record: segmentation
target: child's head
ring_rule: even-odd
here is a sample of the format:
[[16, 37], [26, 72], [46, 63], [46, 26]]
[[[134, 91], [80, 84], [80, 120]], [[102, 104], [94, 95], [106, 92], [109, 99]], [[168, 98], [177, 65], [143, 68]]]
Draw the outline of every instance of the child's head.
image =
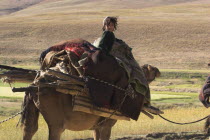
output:
[[116, 17], [106, 17], [103, 21], [103, 28], [102, 29], [103, 31], [108, 30], [113, 32], [113, 31], [117, 29], [118, 22], [117, 24], [118, 20], [117, 22], [118, 18]]

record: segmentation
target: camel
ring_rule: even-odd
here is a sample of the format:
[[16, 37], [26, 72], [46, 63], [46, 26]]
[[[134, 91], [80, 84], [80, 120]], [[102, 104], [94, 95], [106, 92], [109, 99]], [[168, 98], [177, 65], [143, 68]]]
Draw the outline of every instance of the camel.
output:
[[[73, 96], [69, 94], [63, 94], [57, 91], [53, 88], [47, 88], [37, 92], [31, 91], [26, 91], [23, 104], [24, 110], [21, 121], [23, 128], [23, 140], [31, 140], [34, 135], [38, 129], [38, 124], [39, 112], [42, 114], [48, 126], [49, 130], [49, 140], [60, 140], [61, 135], [64, 130], [67, 129], [72, 131], [93, 130], [93, 134], [94, 140], [108, 140], [111, 135], [111, 129], [115, 124], [118, 121], [116, 120], [99, 116], [82, 112], [74, 111], [73, 110], [72, 100]], [[128, 86], [128, 77], [125, 69], [121, 67], [115, 59], [115, 58], [110, 56], [104, 59], [97, 56], [95, 59], [93, 54], [92, 64], [94, 65], [89, 64], [88, 67], [92, 67], [87, 75], [99, 77], [104, 80], [110, 82], [110, 83], [124, 88]], [[155, 78], [160, 76], [159, 70], [155, 67], [146, 64], [142, 66], [142, 69], [145, 74], [148, 83], [151, 83]], [[144, 102], [145, 97], [141, 94], [137, 94], [140, 100], [138, 100], [138, 104], [142, 107]], [[35, 72], [32, 72], [29, 79], [25, 81], [30, 81], [33, 76]], [[132, 55], [128, 55], [129, 59], [133, 59]], [[63, 43], [60, 43], [62, 44], [57, 46], [63, 46], [67, 44]], [[24, 80], [25, 78], [21, 79], [20, 75], [17, 79]], [[122, 47], [126, 50], [123, 51], [127, 51], [126, 47]]]
[[[49, 140], [59, 140], [62, 133], [66, 129], [76, 131], [89, 130], [87, 129], [93, 130], [93, 134], [94, 140], [108, 140], [111, 135], [111, 129], [118, 120], [108, 119], [106, 121], [104, 117], [98, 116], [81, 112], [73, 112], [72, 109], [73, 108], [72, 103], [72, 95], [69, 95], [57, 93], [55, 91], [47, 89], [47, 91], [44, 91], [38, 96], [34, 94], [32, 96], [27, 92], [23, 102], [26, 106], [26, 110], [23, 116], [22, 122], [23, 124], [24, 132], [23, 136], [23, 140], [31, 140], [34, 135], [38, 129], [38, 123], [39, 111], [43, 116], [48, 125], [49, 131]], [[146, 73], [145, 73], [147, 78], [152, 78], [154, 81], [155, 77], [160, 77], [160, 73], [157, 68], [150, 65], [144, 65], [142, 67]], [[105, 120], [103, 123], [99, 123], [104, 120]], [[151, 83], [150, 79], [147, 80]]]

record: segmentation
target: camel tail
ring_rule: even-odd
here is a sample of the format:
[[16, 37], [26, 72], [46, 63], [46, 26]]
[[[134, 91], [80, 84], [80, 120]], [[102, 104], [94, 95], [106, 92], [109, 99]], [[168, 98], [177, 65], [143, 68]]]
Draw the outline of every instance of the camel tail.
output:
[[36, 120], [37, 122], [39, 115], [39, 111], [37, 107], [35, 105], [33, 101], [32, 95], [31, 97], [30, 94], [27, 90], [22, 104], [23, 113], [21, 115], [21, 126], [31, 125], [29, 124], [33, 123], [30, 121], [34, 121]]

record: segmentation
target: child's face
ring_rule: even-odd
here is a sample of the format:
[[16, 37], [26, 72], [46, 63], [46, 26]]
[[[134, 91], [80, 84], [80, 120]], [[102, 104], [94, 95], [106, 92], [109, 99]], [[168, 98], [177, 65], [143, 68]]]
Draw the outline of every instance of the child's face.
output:
[[105, 25], [105, 29], [106, 31], [110, 31], [113, 32], [114, 30], [114, 25], [111, 21], [109, 25]]

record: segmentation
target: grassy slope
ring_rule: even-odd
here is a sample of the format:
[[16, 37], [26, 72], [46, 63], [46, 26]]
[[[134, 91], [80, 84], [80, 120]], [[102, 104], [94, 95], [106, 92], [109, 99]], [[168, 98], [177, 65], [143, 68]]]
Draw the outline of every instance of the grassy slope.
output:
[[[0, 27], [1, 32], [0, 49], [0, 64], [16, 64], [29, 65], [38, 64], [37, 60], [41, 51], [54, 44], [62, 40], [80, 37], [92, 42], [99, 36], [101, 35], [101, 23], [104, 17], [108, 15], [115, 15], [120, 17], [119, 29], [116, 33], [116, 36], [126, 41], [133, 49], [134, 56], [141, 64], [145, 63], [149, 63], [161, 68], [170, 68], [203, 69], [207, 69], [206, 65], [209, 61], [210, 29], [209, 19], [210, 13], [210, 7], [209, 0], [204, 1], [204, 3], [198, 2], [197, 3], [189, 1], [186, 3], [175, 4], [171, 1], [159, 3], [147, 3], [144, 1], [133, 1], [128, 4], [128, 0], [123, 0], [119, 6], [115, 6], [119, 1], [112, 1], [106, 0], [104, 5], [101, 1], [64, 0], [66, 1], [54, 1], [56, 2], [47, 1], [18, 12], [12, 14], [8, 16], [1, 16], [0, 21], [2, 23]], [[149, 5], [154, 7], [143, 8], [142, 4], [146, 7]], [[181, 0], [174, 2], [187, 2], [183, 0]]]
[[[111, 10], [109, 10], [99, 4], [96, 7], [94, 3], [86, 5], [90, 9], [80, 8], [85, 5], [81, 3], [79, 10], [73, 10], [63, 3], [65, 9], [52, 7], [53, 3], [49, 1], [48, 5], [38, 5], [8, 16], [0, 17], [0, 31], [1, 29], [0, 38], [0, 64], [15, 64], [30, 65], [37, 64], [37, 59], [41, 51], [51, 45], [62, 40], [79, 37], [84, 38], [92, 42], [96, 38], [101, 35], [101, 22], [104, 17], [108, 15], [116, 15], [120, 16], [120, 25], [116, 35], [124, 40], [134, 48], [134, 55], [141, 64], [146, 63], [150, 63], [162, 69], [170, 68], [175, 70], [168, 70], [172, 72], [181, 71], [177, 69], [183, 68], [187, 69], [191, 68], [195, 69], [206, 68], [206, 64], [209, 60], [208, 48], [210, 44], [209, 39], [210, 29], [209, 22], [210, 8], [209, 4], [192, 3], [164, 6], [159, 5], [155, 8], [138, 9], [138, 8], [117, 9], [123, 5]], [[203, 122], [198, 124], [181, 126], [173, 125], [157, 118], [153, 121], [142, 115], [137, 123], [135, 121], [129, 122], [122, 121], [115, 126], [113, 132], [113, 136], [125, 134], [145, 134], [158, 131], [164, 132], [169, 131], [174, 132], [202, 130], [203, 126]], [[193, 107], [192, 109], [185, 109], [165, 110], [165, 117], [181, 122], [193, 121], [208, 114], [208, 110]], [[168, 101], [183, 102], [184, 96], [196, 98], [196, 93], [177, 93], [177, 97], [171, 92], [166, 92], [152, 91], [152, 94], [157, 95], [155, 102], [163, 102]], [[18, 121], [18, 117], [16, 120], [11, 121], [0, 126], [4, 131], [0, 132], [1, 139], [14, 139], [21, 138], [22, 129], [16, 129], [15, 126]], [[90, 131], [80, 132], [74, 132], [66, 131], [63, 136], [64, 139], [72, 138], [91, 137], [92, 135]], [[39, 130], [34, 139], [47, 139], [47, 127], [42, 118], [41, 119]], [[2, 113], [16, 112], [20, 108], [10, 108]], [[3, 110], [8, 103], [2, 100], [0, 110]], [[180, 99], [176, 99], [180, 94], [185, 95]], [[12, 106], [21, 106], [15, 102]], [[169, 78], [168, 82], [176, 83]], [[206, 73], [206, 70], [197, 72]], [[167, 88], [174, 88], [171, 85]], [[1, 120], [7, 117], [0, 117]], [[188, 102], [193, 100], [186, 99]], [[130, 5], [124, 5], [125, 8]], [[58, 5], [59, 2], [53, 4]], [[168, 99], [164, 99], [167, 95]], [[67, 3], [69, 0], [65, 0]], [[60, 2], [62, 7], [62, 2]]]

